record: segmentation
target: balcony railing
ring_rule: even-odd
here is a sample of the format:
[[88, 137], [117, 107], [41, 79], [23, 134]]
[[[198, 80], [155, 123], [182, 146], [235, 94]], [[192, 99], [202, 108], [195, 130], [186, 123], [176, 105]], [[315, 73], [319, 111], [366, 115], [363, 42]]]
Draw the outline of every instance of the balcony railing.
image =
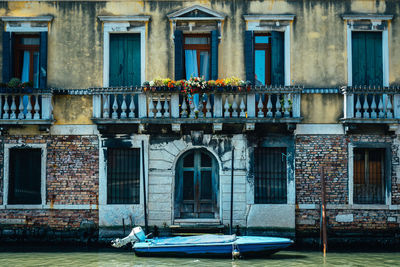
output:
[[162, 124], [177, 123], [212, 123], [217, 122], [222, 123], [271, 122], [275, 123], [282, 122], [300, 122], [300, 96], [302, 87], [256, 87], [249, 90], [236, 88], [221, 91], [215, 90], [203, 93], [194, 93], [190, 96], [178, 90], [171, 91], [167, 88], [160, 88], [144, 91], [140, 88], [108, 88], [92, 89], [93, 97], [93, 120], [97, 123], [158, 123]]
[[18, 90], [5, 88], [7, 89], [0, 89], [0, 124], [49, 124], [52, 120], [52, 105], [51, 101], [52, 93], [48, 90], [38, 90], [34, 89], [30, 90]]
[[365, 87], [343, 87], [342, 91], [344, 95], [344, 122], [365, 123], [397, 123], [400, 118], [400, 87]]

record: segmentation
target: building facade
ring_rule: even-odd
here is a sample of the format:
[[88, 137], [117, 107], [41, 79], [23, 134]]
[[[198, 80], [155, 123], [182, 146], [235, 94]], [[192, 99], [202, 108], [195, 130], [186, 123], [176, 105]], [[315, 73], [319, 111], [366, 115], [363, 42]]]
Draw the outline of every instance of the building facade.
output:
[[396, 241], [400, 230], [400, 175], [399, 171], [400, 67], [397, 61], [400, 25], [397, 20], [400, 3], [394, 0], [361, 1], [142, 1], [9, 1], [0, 4], [2, 51], [0, 105], [1, 142], [0, 157], [0, 228], [3, 236], [11, 237], [9, 233], [39, 233], [79, 231], [106, 237], [107, 231], [123, 226], [148, 224], [168, 232], [189, 229], [222, 229], [231, 224], [246, 233], [274, 233], [298, 238], [319, 237], [322, 195], [325, 190], [328, 233], [332, 238], [363, 233]]

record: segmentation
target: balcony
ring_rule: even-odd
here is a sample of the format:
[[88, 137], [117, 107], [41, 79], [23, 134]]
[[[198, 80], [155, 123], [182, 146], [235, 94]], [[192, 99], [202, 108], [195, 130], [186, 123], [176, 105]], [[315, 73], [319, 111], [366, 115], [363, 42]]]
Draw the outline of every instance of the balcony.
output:
[[364, 86], [362, 87], [343, 87], [342, 92], [344, 95], [344, 117], [341, 121], [347, 124], [395, 124], [399, 123], [400, 117], [400, 87], [368, 87]]
[[19, 125], [24, 124], [47, 125], [51, 124], [53, 122], [52, 109], [52, 101], [51, 103], [52, 94], [52, 90], [26, 89], [22, 89], [0, 88], [0, 125]]
[[194, 124], [209, 123], [213, 124], [214, 130], [218, 130], [225, 123], [246, 123], [246, 129], [254, 128], [255, 123], [297, 123], [301, 121], [300, 112], [300, 96], [302, 87], [261, 87], [220, 89], [216, 88], [203, 93], [195, 93], [188, 95], [174, 88], [161, 87], [159, 88], [150, 88], [146, 91], [141, 88], [106, 88], [92, 89], [93, 99], [93, 121], [98, 124], [171, 124], [174, 131], [178, 131], [181, 124]]

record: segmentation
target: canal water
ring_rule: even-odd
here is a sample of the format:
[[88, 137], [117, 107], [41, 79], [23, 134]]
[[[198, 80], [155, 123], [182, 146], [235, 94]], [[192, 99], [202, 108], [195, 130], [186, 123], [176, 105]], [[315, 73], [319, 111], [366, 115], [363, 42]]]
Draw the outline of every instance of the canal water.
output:
[[12, 267], [25, 266], [85, 266], [89, 267], [128, 266], [172, 266], [177, 267], [186, 266], [195, 267], [206, 266], [217, 267], [221, 266], [239, 267], [262, 266], [358, 266], [371, 266], [375, 267], [382, 266], [400, 266], [400, 253], [367, 252], [341, 253], [329, 252], [326, 258], [319, 252], [289, 251], [282, 251], [265, 259], [236, 260], [222, 259], [202, 259], [180, 258], [143, 258], [134, 256], [133, 252], [123, 251], [103, 251], [93, 252], [88, 251], [82, 252], [0, 252], [0, 266], [8, 266]]

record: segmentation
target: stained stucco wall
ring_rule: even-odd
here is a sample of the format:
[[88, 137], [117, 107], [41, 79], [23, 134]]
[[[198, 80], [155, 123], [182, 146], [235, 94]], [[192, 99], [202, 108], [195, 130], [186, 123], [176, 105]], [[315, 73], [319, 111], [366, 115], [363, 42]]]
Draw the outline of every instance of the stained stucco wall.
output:
[[[346, 24], [340, 16], [346, 13], [398, 14], [400, 10], [400, 2], [395, 0], [378, 1], [372, 0], [289, 0], [261, 1], [185, 1], [181, 0], [171, 1], [79, 1], [61, 2], [39, 1], [6, 2], [0, 3], [0, 16], [28, 16], [51, 15], [55, 17], [49, 27], [48, 70], [48, 85], [52, 87], [65, 88], [85, 88], [103, 86], [103, 36], [102, 23], [96, 18], [100, 15], [150, 15], [146, 36], [146, 81], [158, 77], [174, 76], [174, 45], [171, 35], [171, 25], [166, 15], [182, 8], [198, 4], [226, 14], [227, 18], [222, 24], [222, 38], [219, 47], [219, 76], [222, 78], [233, 75], [245, 78], [243, 50], [243, 38], [246, 27], [243, 14], [293, 14], [297, 17], [291, 25], [291, 84], [309, 87], [336, 87], [347, 84], [347, 67]], [[400, 63], [395, 59], [400, 57], [400, 53], [395, 44], [400, 42], [400, 25], [396, 17], [389, 25], [389, 56], [390, 84], [400, 83]], [[83, 112], [87, 118], [83, 118], [81, 114], [77, 114], [76, 119], [61, 117], [71, 111], [61, 111], [69, 105], [56, 106], [58, 123], [89, 123], [91, 110]], [[341, 107], [336, 105], [330, 108], [330, 113], [334, 113], [327, 123], [334, 121], [333, 118], [339, 117], [342, 111]], [[76, 99], [73, 105], [84, 104], [90, 109], [90, 101]], [[317, 123], [313, 118], [314, 114], [307, 114], [307, 109], [302, 109], [303, 117], [310, 117], [310, 122]]]

